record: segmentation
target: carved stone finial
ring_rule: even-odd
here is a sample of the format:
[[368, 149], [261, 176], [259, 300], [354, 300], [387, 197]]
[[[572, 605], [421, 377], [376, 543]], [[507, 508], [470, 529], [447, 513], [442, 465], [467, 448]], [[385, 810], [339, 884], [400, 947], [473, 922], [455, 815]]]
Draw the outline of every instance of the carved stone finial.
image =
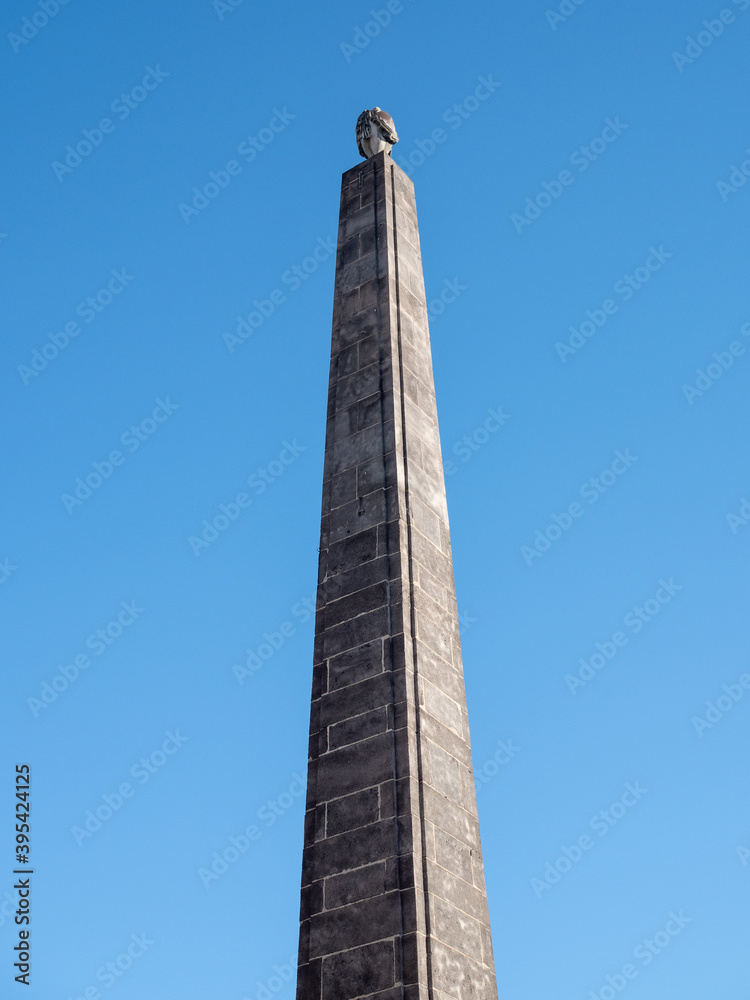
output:
[[363, 111], [357, 120], [356, 135], [359, 152], [364, 158], [371, 158], [384, 149], [389, 155], [393, 146], [399, 141], [393, 120], [390, 115], [378, 107]]

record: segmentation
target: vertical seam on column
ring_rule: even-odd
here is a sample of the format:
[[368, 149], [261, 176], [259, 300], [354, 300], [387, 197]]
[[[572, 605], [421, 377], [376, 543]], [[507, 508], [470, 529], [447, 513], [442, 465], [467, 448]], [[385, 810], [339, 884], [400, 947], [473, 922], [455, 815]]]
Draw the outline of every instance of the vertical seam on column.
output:
[[415, 611], [411, 512], [408, 467], [408, 451], [406, 437], [406, 423], [400, 299], [399, 264], [396, 207], [395, 165], [391, 163], [391, 186], [393, 194], [393, 222], [398, 354], [399, 370], [399, 387], [401, 399], [401, 430], [404, 473], [404, 487], [406, 507], [407, 549], [409, 584], [410, 622], [412, 645], [415, 703], [415, 721], [420, 820], [420, 831], [422, 855], [422, 866], [428, 996], [433, 997], [431, 942], [431, 923], [429, 904], [422, 757], [418, 652], [416, 632], [416, 615]]
[[[391, 703], [393, 707], [392, 773], [393, 821], [394, 828], [396, 881], [399, 904], [399, 931], [397, 945], [398, 978], [402, 998], [405, 990], [404, 982], [403, 937], [404, 933], [403, 894], [401, 883], [401, 848], [399, 828], [398, 782], [395, 713], [395, 698], [391, 577], [390, 517], [388, 492], [385, 425], [386, 421], [383, 372], [383, 320], [379, 273], [380, 256], [378, 242], [378, 208], [377, 187], [378, 173], [376, 160], [373, 164], [373, 204], [374, 208], [375, 268], [379, 362], [379, 382], [383, 479], [385, 524], [387, 624], [388, 634], [387, 638], [390, 662], [390, 683]], [[384, 195], [388, 175], [384, 170]]]

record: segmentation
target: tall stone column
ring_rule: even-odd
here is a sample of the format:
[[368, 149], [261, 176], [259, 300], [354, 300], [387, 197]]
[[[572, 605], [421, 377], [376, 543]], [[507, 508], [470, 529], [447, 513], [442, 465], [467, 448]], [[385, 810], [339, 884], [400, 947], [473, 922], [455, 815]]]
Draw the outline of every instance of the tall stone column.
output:
[[473, 777], [451, 553], [413, 183], [384, 151], [343, 174], [337, 257], [323, 496], [301, 907], [298, 1000], [398, 1000], [489, 1000], [497, 996]]

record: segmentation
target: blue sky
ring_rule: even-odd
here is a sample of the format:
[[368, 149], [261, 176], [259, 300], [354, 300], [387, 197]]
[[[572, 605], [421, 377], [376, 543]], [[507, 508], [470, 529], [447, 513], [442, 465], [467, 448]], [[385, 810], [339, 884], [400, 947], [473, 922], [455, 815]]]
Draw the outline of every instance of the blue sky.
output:
[[[353, 127], [361, 109], [378, 104], [393, 114], [402, 140], [394, 151], [416, 184], [447, 485], [487, 880], [501, 998], [746, 1000], [750, 823], [747, 774], [750, 655], [747, 622], [750, 477], [744, 444], [750, 374], [748, 53], [750, 4], [707, 0], [449, 5], [442, 0], [385, 4], [110, 3], [13, 0], [1, 13], [6, 144], [0, 219], [4, 471], [0, 603], [5, 638], [3, 756], [10, 808], [15, 763], [32, 765], [33, 998], [291, 1000], [296, 943], [312, 643], [311, 603], [316, 570], [339, 175], [358, 161]], [[9, 810], [0, 885], [3, 997], [22, 990], [12, 982], [12, 828]], [[214, 879], [205, 874], [233, 839], [235, 859]], [[217, 538], [195, 544], [218, 515]]]

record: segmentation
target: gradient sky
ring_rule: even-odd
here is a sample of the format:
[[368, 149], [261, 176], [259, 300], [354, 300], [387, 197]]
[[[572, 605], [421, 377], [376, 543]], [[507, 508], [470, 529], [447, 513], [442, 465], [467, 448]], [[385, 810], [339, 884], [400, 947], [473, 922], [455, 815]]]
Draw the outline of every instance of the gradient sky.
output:
[[[748, 753], [750, 481], [746, 441], [750, 371], [748, 78], [750, 2], [700, 0], [478, 3], [287, 3], [12, 0], [3, 7], [0, 69], [5, 117], [0, 250], [4, 437], [0, 603], [4, 632], [2, 772], [8, 785], [0, 878], [1, 996], [95, 1000], [292, 1000], [296, 945], [312, 645], [311, 602], [316, 572], [339, 175], [358, 161], [353, 126], [361, 109], [379, 104], [393, 115], [401, 138], [394, 155], [416, 182], [447, 485], [488, 890], [501, 999], [609, 1000], [617, 984], [628, 1000], [747, 1000], [750, 867]], [[12, 983], [13, 765], [32, 766], [33, 987]], [[243, 492], [253, 501], [204, 545], [194, 541]], [[217, 879], [205, 875], [233, 838], [245, 848]], [[238, 320], [258, 310], [251, 335], [237, 337]]]

